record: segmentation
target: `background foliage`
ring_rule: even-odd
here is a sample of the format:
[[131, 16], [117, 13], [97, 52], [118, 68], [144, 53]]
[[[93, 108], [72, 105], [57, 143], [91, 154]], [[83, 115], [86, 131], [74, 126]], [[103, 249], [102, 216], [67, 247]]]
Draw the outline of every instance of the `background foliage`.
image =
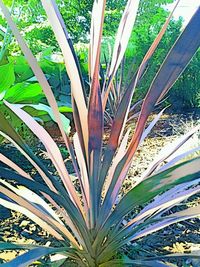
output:
[[[146, 52], [166, 19], [168, 12], [164, 9], [164, 5], [175, 2], [172, 0], [150, 0], [148, 1], [142, 0], [139, 7], [138, 16], [134, 30], [131, 36], [126, 54], [125, 76], [128, 81], [137, 68]], [[6, 5], [10, 6], [14, 3], [13, 15], [27, 42], [35, 55], [51, 46], [54, 51], [58, 51], [58, 46], [52, 31], [50, 27], [40, 1], [36, 0], [24, 1], [26, 0], [3, 0]], [[87, 67], [88, 57], [87, 44], [89, 37], [89, 29], [93, 0], [58, 0], [57, 2], [60, 10], [68, 29], [71, 38], [76, 45], [77, 50], [83, 72], [87, 74]], [[200, 95], [199, 80], [200, 72], [199, 61], [200, 53], [197, 53], [187, 69], [176, 84], [174, 86], [169, 95], [168, 102], [171, 103], [178, 100], [178, 106], [180, 111], [184, 109], [198, 108], [200, 106], [199, 93]], [[172, 20], [165, 35], [149, 65], [151, 66], [145, 74], [145, 78], [140, 86], [141, 90], [138, 90], [134, 100], [139, 99], [144, 96], [155, 74], [167, 53], [169, 47], [171, 47], [180, 32], [182, 25], [181, 17], [178, 21]], [[109, 58], [109, 47], [112, 48], [117, 26], [127, 1], [123, 0], [118, 1], [108, 0], [104, 26], [104, 36], [103, 47], [105, 51], [105, 57]], [[15, 41], [12, 39], [9, 49], [8, 54], [20, 53], [19, 48]], [[2, 16], [0, 16], [0, 27], [6, 29], [6, 23]], [[2, 33], [0, 30], [0, 37]]]

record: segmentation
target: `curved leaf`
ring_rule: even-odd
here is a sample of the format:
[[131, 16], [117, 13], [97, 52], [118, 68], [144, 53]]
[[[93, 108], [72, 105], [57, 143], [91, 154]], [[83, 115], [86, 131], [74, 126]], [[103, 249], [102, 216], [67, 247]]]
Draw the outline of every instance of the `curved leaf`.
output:
[[27, 45], [23, 39], [20, 33], [12, 19], [10, 14], [8, 10], [4, 4], [2, 0], [0, 0], [0, 7], [6, 19], [9, 26], [17, 40], [23, 52], [26, 57], [28, 62], [34, 73], [44, 92], [49, 104], [52, 109], [54, 113], [55, 118], [67, 148], [68, 148], [70, 154], [72, 158], [72, 162], [74, 166], [74, 168], [78, 176], [78, 170], [75, 158], [72, 150], [70, 141], [68, 137], [65, 133], [60, 116], [60, 115], [56, 101], [50, 86], [47, 80], [36, 59]]
[[13, 86], [13, 84], [15, 80], [14, 70], [13, 63], [8, 63], [8, 64], [0, 66], [0, 74], [1, 72], [0, 79], [0, 94], [3, 91], [7, 90], [12, 84]]
[[38, 103], [43, 97], [44, 99], [44, 94], [42, 93], [42, 89], [40, 85], [37, 83], [31, 84], [23, 83], [19, 83], [9, 88], [6, 92], [4, 99], [12, 103], [27, 103], [25, 104], [32, 103]]
[[[15, 267], [13, 266], [22, 267], [26, 267], [30, 265], [30, 264], [44, 256], [51, 254], [62, 252], [66, 250], [67, 249], [63, 247], [59, 248], [55, 248], [41, 247], [39, 248], [35, 248], [21, 255], [7, 263], [2, 264], [1, 263], [2, 267]], [[67, 255], [67, 252], [66, 253]]]

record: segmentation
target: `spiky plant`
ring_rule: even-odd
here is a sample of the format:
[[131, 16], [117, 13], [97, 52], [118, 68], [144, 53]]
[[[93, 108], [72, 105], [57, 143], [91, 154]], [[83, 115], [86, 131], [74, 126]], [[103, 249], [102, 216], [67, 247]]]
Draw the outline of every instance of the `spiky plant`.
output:
[[[122, 196], [120, 192], [132, 160], [138, 148], [159, 118], [162, 112], [146, 127], [146, 123], [155, 106], [169, 90], [185, 68], [200, 45], [200, 7], [196, 12], [170, 51], [154, 79], [141, 107], [134, 134], [129, 137], [129, 130], [125, 127], [132, 97], [138, 82], [141, 77], [150, 58], [154, 52], [168, 25], [171, 15], [167, 20], [154, 42], [145, 56], [137, 72], [133, 77], [121, 98], [114, 115], [110, 134], [107, 141], [104, 140], [104, 116], [109, 93], [117, 70], [123, 58], [137, 13], [139, 0], [129, 0], [122, 16], [117, 33], [110, 67], [105, 75], [103, 86], [101, 87], [99, 72], [101, 45], [106, 0], [95, 0], [93, 5], [89, 62], [90, 94], [88, 100], [86, 95], [79, 65], [67, 30], [54, 0], [41, 0], [65, 59], [66, 70], [71, 81], [73, 112], [76, 130], [72, 142], [65, 133], [54, 96], [44, 75], [16, 27], [5, 5], [0, 1], [0, 7], [8, 23], [42, 88], [52, 109], [63, 139], [69, 152], [76, 177], [78, 181], [75, 186], [70, 175], [67, 170], [59, 149], [49, 134], [29, 115], [18, 106], [5, 102], [8, 108], [20, 118], [40, 140], [46, 149], [48, 155], [56, 169], [59, 179], [53, 175], [34, 154], [22, 139], [12, 128], [7, 120], [0, 114], [0, 133], [18, 148], [21, 153], [29, 160], [44, 182], [39, 182], [3, 154], [0, 158], [9, 168], [0, 167], [0, 191], [4, 197], [0, 198], [0, 204], [10, 209], [18, 211], [27, 216], [44, 229], [57, 240], [57, 246], [30, 246], [0, 242], [0, 250], [17, 249], [28, 250], [23, 254], [4, 266], [26, 266], [43, 257], [50, 254], [60, 254], [65, 256], [61, 266], [111, 266], [170, 266], [163, 262], [173, 255], [158, 257], [143, 257], [131, 259], [117, 253], [126, 244], [134, 244], [138, 239], [183, 220], [199, 216], [200, 206], [193, 207], [168, 215], [164, 212], [176, 204], [199, 192], [200, 164], [200, 157], [183, 163], [177, 163], [183, 155], [172, 157], [173, 153], [192, 136], [198, 127], [175, 142], [154, 161], [141, 178], [137, 179], [132, 189]], [[166, 166], [159, 167], [170, 155], [171, 159]], [[183, 254], [173, 257], [199, 257], [194, 254], [187, 255]], [[138, 212], [137, 206], [144, 207]], [[24, 186], [22, 190], [18, 185]]]

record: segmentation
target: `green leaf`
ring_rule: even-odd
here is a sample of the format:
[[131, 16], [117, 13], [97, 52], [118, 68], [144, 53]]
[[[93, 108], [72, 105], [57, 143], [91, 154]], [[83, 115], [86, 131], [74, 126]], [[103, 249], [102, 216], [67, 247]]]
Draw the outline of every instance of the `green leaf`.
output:
[[5, 95], [4, 99], [11, 103], [18, 103], [35, 104], [39, 103], [44, 96], [41, 86], [37, 83], [33, 84], [21, 83], [19, 83], [8, 89]]
[[15, 266], [26, 267], [30, 265], [30, 264], [44, 256], [49, 255], [47, 254], [52, 254], [60, 252], [62, 252], [66, 249], [64, 247], [60, 248], [55, 248], [41, 247], [39, 248], [35, 248], [19, 256], [13, 260], [7, 263], [0, 265], [7, 267]]
[[14, 70], [13, 63], [8, 63], [8, 64], [0, 66], [0, 92], [1, 92], [8, 89], [14, 82], [15, 80]]
[[[189, 181], [193, 181], [200, 177], [200, 158], [195, 158], [195, 159], [182, 163], [171, 168], [165, 171], [152, 176], [148, 178], [143, 181], [138, 185], [129, 191], [120, 202], [110, 217], [112, 222], [116, 221], [117, 218], [121, 218], [131, 211], [133, 207], [138, 205], [142, 205], [153, 199], [157, 195], [171, 188], [176, 185]], [[145, 194], [141, 194], [142, 191]]]
[[6, 90], [5, 90], [1, 92], [0, 95], [0, 101], [2, 101], [6, 93]]
[[0, 122], [1, 120], [0, 127], [0, 134], [6, 138], [15, 145], [18, 149], [31, 163], [38, 171], [43, 178], [47, 183], [48, 185], [49, 178], [51, 179], [53, 178], [50, 174], [49, 172], [44, 165], [39, 159], [27, 145], [20, 136], [13, 128], [11, 125], [2, 113], [1, 111], [0, 113]]
[[131, 266], [139, 267], [137, 266], [148, 267], [168, 267], [172, 266], [176, 267], [173, 265], [166, 264], [164, 263], [159, 261], [153, 260], [145, 261], [147, 260], [132, 260], [127, 257], [123, 257], [125, 258], [117, 260], [112, 260], [107, 262], [100, 265], [100, 267], [118, 266], [119, 267], [128, 266], [132, 267]]
[[0, 242], [0, 250], [20, 250], [18, 249], [22, 250], [20, 249], [24, 250], [31, 249], [37, 247], [37, 246], [22, 244], [18, 244], [6, 242]]
[[13, 1], [11, 0], [4, 0], [4, 4], [8, 5], [6, 6], [11, 6]]
[[[31, 107], [35, 109], [46, 113], [50, 116], [52, 120], [56, 122], [52, 109], [48, 106], [44, 104], [40, 103], [36, 105], [27, 104], [23, 105], [18, 105], [21, 107], [19, 108]], [[63, 125], [65, 132], [68, 134], [70, 130], [70, 120], [67, 118], [62, 114], [60, 114], [60, 115]], [[45, 113], [41, 114], [41, 115], [45, 115], [43, 114]]]
[[[38, 80], [38, 81], [42, 87], [48, 101], [48, 102], [52, 109], [63, 138], [66, 145], [66, 146], [70, 148], [70, 143], [68, 138], [65, 133], [56, 101], [50, 86], [43, 72], [39, 66], [37, 61], [33, 54], [23, 39], [20, 33], [12, 19], [8, 9], [7, 9], [2, 0], [0, 0], [0, 7], [7, 21], [9, 26], [11, 29], [23, 52], [26, 57], [29, 64]], [[84, 110], [82, 106], [85, 101], [81, 101], [80, 94], [82, 91], [82, 85], [80, 88], [81, 90], [76, 89], [77, 96], [79, 96], [77, 100], [82, 102], [81, 107], [81, 113], [84, 120], [84, 121], [87, 120], [87, 112], [86, 105], [84, 106], [85, 108], [85, 112], [83, 112]], [[69, 149], [72, 160], [76, 170], [77, 170], [75, 159], [72, 149]], [[73, 76], [74, 80], [76, 80], [74, 77], [74, 72], [72, 76]], [[84, 126], [83, 129], [84, 129], [88, 128]], [[77, 70], [77, 67], [74, 69]], [[47, 2], [45, 3], [49, 3], [51, 2]]]
[[16, 75], [16, 80], [17, 82], [21, 82], [25, 81], [30, 78], [34, 75], [33, 72], [27, 62], [27, 61], [24, 56], [17, 56], [15, 57], [9, 57], [9, 61], [13, 61], [14, 63], [14, 71]]
[[59, 77], [60, 72], [64, 70], [65, 68], [64, 62], [62, 57], [60, 55], [56, 54], [53, 53], [53, 47], [52, 49], [51, 47], [45, 50], [44, 50], [40, 58], [39, 63], [40, 66], [45, 74], [50, 74], [50, 75], [54, 74], [55, 78], [57, 76]]
[[[61, 267], [66, 265], [62, 265], [65, 263], [66, 259], [61, 259], [63, 260], [59, 260], [51, 263], [51, 267]], [[70, 267], [70, 262], [69, 265]]]
[[39, 193], [43, 192], [50, 196], [55, 202], [59, 203], [59, 205], [63, 207], [69, 215], [74, 224], [80, 232], [83, 237], [84, 235], [84, 241], [87, 242], [87, 247], [91, 246], [90, 245], [89, 240], [91, 237], [89, 232], [86, 227], [85, 222], [82, 216], [74, 204], [71, 200], [69, 196], [59, 182], [55, 179], [54, 180], [54, 184], [59, 193], [59, 195], [56, 193], [52, 191], [45, 185], [32, 180], [30, 180], [6, 168], [4, 168], [0, 167], [0, 177], [9, 181], [10, 180], [14, 180], [27, 187], [27, 188], [31, 188], [34, 192]]
[[[59, 107], [59, 111], [62, 113], [69, 113], [73, 112], [72, 108], [69, 106], [61, 106], [63, 107]], [[69, 103], [69, 105], [70, 105], [70, 104]]]

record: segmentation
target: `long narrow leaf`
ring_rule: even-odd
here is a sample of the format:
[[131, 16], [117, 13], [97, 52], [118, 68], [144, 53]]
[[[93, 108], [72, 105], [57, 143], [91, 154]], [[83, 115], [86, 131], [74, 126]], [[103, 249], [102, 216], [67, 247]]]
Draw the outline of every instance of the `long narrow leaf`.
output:
[[143, 103], [140, 116], [138, 122], [134, 136], [130, 144], [129, 150], [127, 153], [128, 158], [131, 158], [135, 151], [142, 134], [143, 129], [146, 123], [147, 119], [149, 115], [152, 111], [160, 96], [165, 94], [172, 86], [184, 70], [196, 52], [200, 45], [200, 34], [199, 30], [200, 22], [200, 6], [196, 12], [175, 44], [170, 51], [159, 71], [157, 75], [152, 83], [148, 93]]
[[145, 236], [149, 234], [157, 231], [175, 223], [185, 220], [193, 218], [198, 217], [200, 216], [200, 206], [198, 205], [199, 206], [189, 208], [185, 210], [178, 212], [160, 219], [160, 222], [153, 224], [140, 232], [137, 233], [131, 237], [131, 240], [135, 240]]
[[[96, 240], [102, 239], [107, 232], [110, 226], [114, 224], [114, 225], [118, 225], [119, 222], [121, 222], [122, 218], [132, 210], [132, 208], [138, 205], [142, 205], [153, 199], [157, 195], [166, 190], [170, 189], [174, 186], [180, 184], [184, 182], [194, 181], [200, 177], [200, 157], [192, 160], [182, 163], [173, 167], [166, 171], [153, 176], [145, 180], [127, 193], [118, 204], [115, 209], [106, 221], [101, 221], [101, 217], [99, 217], [99, 224], [103, 226], [103, 230], [101, 232], [101, 237], [97, 234]], [[145, 194], [141, 194], [142, 191]]]
[[[193, 187], [195, 188], [187, 189], [190, 187], [194, 184], [194, 182], [188, 182], [190, 183], [186, 183], [174, 187], [174, 188], [169, 190], [165, 193], [156, 197], [153, 202], [149, 203], [136, 217], [131, 220], [122, 228], [118, 234], [117, 238], [114, 238], [114, 235], [110, 236], [110, 245], [113, 249], [112, 241], [119, 247], [128, 242], [129, 241], [123, 237], [128, 236], [126, 237], [130, 236], [132, 231], [133, 232], [135, 233], [135, 229], [138, 225], [142, 227], [145, 220], [145, 226], [147, 221], [147, 220], [155, 218], [161, 218], [161, 215], [167, 210], [178, 203], [179, 203], [187, 199], [191, 196], [196, 194], [200, 192], [200, 188], [199, 186]], [[196, 183], [200, 182], [199, 181], [198, 179], [195, 183]]]
[[84, 94], [83, 83], [81, 79], [77, 60], [76, 59], [73, 47], [62, 17], [54, 0], [46, 1], [42, 0], [42, 3], [52, 27], [65, 59], [65, 63], [67, 72], [69, 76], [71, 83], [72, 94], [74, 101], [76, 105], [77, 113], [77, 117], [74, 111], [75, 121], [76, 125], [80, 123], [81, 131], [79, 131], [79, 135], [81, 135], [80, 139], [83, 139], [84, 143], [85, 144], [81, 144], [84, 152], [87, 152], [88, 140], [88, 132], [86, 127], [87, 123], [87, 108]]
[[140, 0], [134, 0], [136, 1], [129, 0], [127, 4], [120, 22], [117, 34], [115, 43], [114, 48], [111, 64], [109, 76], [114, 76], [116, 71], [118, 68], [122, 60], [127, 47], [130, 36], [134, 25]]
[[135, 133], [133, 136], [126, 154], [117, 167], [113, 178], [111, 187], [107, 194], [107, 199], [104, 205], [104, 214], [106, 209], [108, 213], [111, 209], [110, 200], [111, 199], [115, 201], [122, 184], [125, 178], [133, 157], [136, 151], [140, 141], [147, 120], [149, 115], [153, 109], [158, 100], [160, 95], [170, 89], [176, 80], [181, 74], [197, 50], [200, 44], [200, 34], [199, 30], [200, 20], [200, 7], [198, 9], [173, 47], [169, 53], [166, 59], [156, 77], [153, 82], [149, 91], [143, 103], [139, 119], [136, 128]]
[[90, 65], [89, 63], [90, 69], [90, 75], [92, 79], [93, 77], [95, 72], [95, 68], [97, 65], [99, 69], [99, 61], [100, 49], [102, 34], [103, 23], [104, 19], [104, 15], [106, 0], [95, 0], [93, 6], [91, 23], [90, 38]]
[[[125, 125], [128, 115], [131, 103], [131, 100], [136, 86], [138, 81], [140, 78], [149, 60], [155, 51], [165, 32], [172, 16], [175, 9], [180, 1], [181, 0], [178, 0], [174, 8], [169, 16], [166, 21], [161, 30], [148, 51], [145, 56], [141, 64], [137, 73], [132, 79], [128, 87], [123, 96], [116, 113], [115, 119], [112, 126], [111, 131], [111, 132], [103, 161], [102, 166], [102, 170], [100, 178], [100, 191], [102, 190], [103, 184], [107, 175], [109, 167], [111, 164], [113, 156], [117, 148], [120, 141], [121, 136], [122, 136]], [[105, 96], [103, 107], [104, 106], [105, 107], [107, 100]], [[122, 173], [126, 173], [125, 171]]]
[[142, 175], [141, 179], [143, 179], [146, 177], [150, 176], [157, 167], [168, 158], [176, 152], [177, 152], [179, 148], [187, 142], [200, 128], [200, 126], [197, 126], [190, 131], [184, 135], [178, 138], [174, 141], [170, 143], [170, 144], [166, 146], [159, 152], [157, 156], [153, 161], [148, 167], [147, 169]]
[[73, 164], [76, 172], [77, 169], [76, 162], [74, 156], [71, 152], [69, 139], [65, 133], [62, 123], [58, 107], [54, 96], [50, 86], [44, 74], [38, 64], [36, 59], [33, 55], [31, 51], [26, 44], [23, 39], [20, 33], [12, 19], [7, 8], [5, 7], [4, 3], [0, 0], [0, 7], [4, 15], [5, 16], [9, 26], [10, 27], [22, 50], [27, 59], [27, 60], [35, 75], [43, 90], [51, 108], [54, 113], [56, 121], [58, 125], [61, 132], [63, 138], [68, 149], [71, 155]]
[[[55, 248], [41, 247], [39, 248], [35, 248], [19, 256], [13, 260], [7, 263], [4, 263], [3, 266], [6, 267], [16, 266], [19, 267], [26, 267], [28, 266], [37, 260], [47, 255], [62, 252], [66, 249], [63, 247], [59, 248]], [[67, 251], [66, 254], [68, 254]]]
[[[51, 230], [50, 234], [54, 232], [54, 236], [57, 237], [58, 239], [58, 234], [55, 236], [56, 232], [61, 233], [69, 240], [74, 244], [74, 246], [78, 247], [78, 245], [76, 241], [72, 235], [67, 229], [64, 225], [59, 222], [58, 222], [46, 213], [45, 213], [36, 207], [29, 201], [22, 197], [14, 193], [10, 190], [2, 186], [0, 186], [1, 192], [20, 205], [18, 207], [20, 213], [20, 209], [22, 213], [27, 215], [28, 217], [32, 216], [32, 219], [44, 229], [49, 229]], [[10, 208], [8, 202], [7, 203], [7, 208], [8, 206], [11, 210], [14, 206], [16, 210], [17, 209], [17, 205], [13, 204], [15, 203], [10, 203]], [[2, 199], [1, 202], [4, 206], [6, 201]], [[59, 239], [63, 239], [60, 235]], [[56, 231], [52, 230], [56, 228]]]
[[200, 151], [200, 146], [198, 147], [196, 147], [188, 151], [178, 155], [178, 156], [168, 159], [169, 161], [163, 166], [157, 170], [157, 172], [161, 172], [169, 168], [174, 165], [178, 162], [180, 162], [180, 160], [182, 160], [189, 155], [191, 155], [196, 152]]
[[[99, 0], [94, 2], [93, 12], [93, 17], [92, 19], [94, 24], [92, 28], [92, 39], [91, 46], [92, 71], [90, 97], [89, 101], [88, 118], [88, 130], [89, 136], [88, 151], [89, 163], [90, 161], [89, 170], [90, 196], [90, 207], [91, 215], [90, 213], [91, 223], [91, 228], [94, 228], [97, 219], [98, 213], [98, 196], [97, 192], [99, 175], [99, 168], [101, 160], [102, 145], [103, 129], [103, 111], [101, 99], [101, 95], [99, 77], [99, 63], [100, 59], [101, 43], [103, 27], [105, 6], [106, 0]], [[94, 16], [98, 14], [95, 18]]]
[[56, 190], [52, 182], [53, 178], [45, 167], [41, 162], [34, 154], [29, 148], [23, 141], [21, 138], [14, 130], [8, 122], [0, 112], [0, 118], [1, 122], [0, 127], [0, 134], [3, 136], [13, 144], [29, 161], [36, 169], [43, 179], [48, 186], [50, 188], [56, 192]]
[[84, 244], [89, 251], [91, 250], [90, 245], [90, 234], [87, 230], [87, 228], [84, 219], [74, 204], [67, 195], [64, 195], [64, 199], [62, 193], [59, 195], [52, 191], [44, 185], [40, 183], [30, 180], [28, 180], [22, 176], [7, 169], [3, 168], [0, 167], [0, 177], [7, 180], [15, 180], [21, 184], [29, 188], [31, 188], [35, 192], [40, 194], [42, 192], [46, 193], [48, 195], [53, 198], [55, 202], [62, 206], [66, 211], [74, 225], [74, 226], [79, 232], [82, 238], [83, 238]]
[[9, 103], [5, 101], [5, 103], [31, 130], [42, 142], [47, 150], [48, 154], [55, 166], [61, 178], [66, 189], [73, 200], [79, 208], [81, 211], [81, 204], [73, 185], [70, 178], [66, 168], [60, 152], [59, 149], [56, 144], [51, 137], [43, 127], [38, 123], [27, 113], [18, 107], [18, 106], [10, 104]]
[[29, 179], [32, 179], [30, 175], [28, 174], [16, 164], [8, 158], [1, 153], [0, 154], [0, 161], [4, 163], [5, 164], [10, 167], [21, 175]]
[[60, 219], [59, 217], [49, 205], [38, 195], [32, 191], [25, 187], [20, 186], [20, 187], [17, 188], [11, 185], [7, 182], [4, 180], [0, 179], [0, 183], [5, 185], [6, 187], [10, 189], [19, 196], [24, 198], [43, 212], [46, 212], [49, 217], [50, 214], [50, 216], [61, 224], [63, 225], [63, 223]]
[[[23, 214], [27, 216], [33, 221], [56, 238], [56, 239], [60, 240], [64, 240], [64, 239], [55, 229], [42, 219], [35, 214], [29, 210], [25, 208], [20, 204], [16, 204], [12, 202], [6, 200], [2, 198], [0, 198], [0, 204], [5, 207], [9, 209], [14, 210]], [[16, 200], [15, 196], [17, 196], [6, 189], [1, 186], [0, 185], [1, 192], [5, 194], [6, 196], [14, 198], [12, 199], [15, 200]]]
[[[113, 213], [113, 217], [115, 212], [118, 213], [120, 210], [120, 215], [122, 215], [121, 212], [125, 215], [127, 212], [131, 211], [131, 207], [133, 207], [133, 202], [135, 206], [136, 205], [140, 205], [146, 202], [154, 197], [159, 194], [159, 193], [171, 188], [174, 186], [187, 181], [194, 181], [199, 178], [200, 174], [200, 157], [192, 160], [182, 163], [171, 168], [163, 172], [156, 175], [150, 177], [134, 188], [124, 197], [118, 205], [117, 209]], [[139, 192], [145, 192], [144, 196]], [[128, 201], [130, 204], [129, 206]], [[126, 209], [125, 206], [123, 206], [126, 205]]]

